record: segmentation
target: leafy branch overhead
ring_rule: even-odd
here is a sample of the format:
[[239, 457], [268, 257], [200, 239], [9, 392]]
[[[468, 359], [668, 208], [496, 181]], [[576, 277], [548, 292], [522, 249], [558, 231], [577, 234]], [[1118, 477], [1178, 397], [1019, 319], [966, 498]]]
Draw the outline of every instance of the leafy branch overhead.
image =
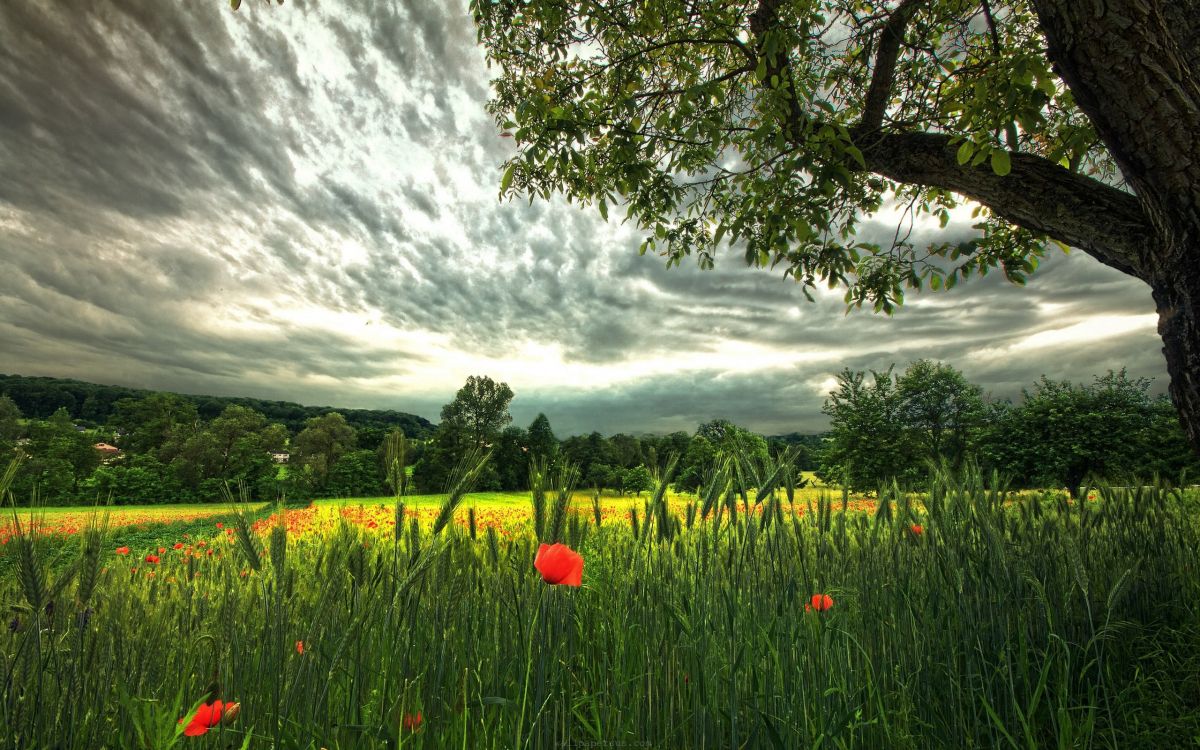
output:
[[[1026, 2], [973, 3], [956, 0], [757, 2], [563, 2], [476, 0], [471, 6], [489, 61], [500, 69], [489, 110], [520, 147], [503, 172], [501, 193], [545, 198], [556, 192], [597, 208], [604, 218], [618, 202], [646, 236], [641, 252], [660, 252], [672, 266], [691, 253], [709, 268], [722, 244], [741, 249], [748, 264], [780, 268], [808, 291], [819, 284], [846, 288], [845, 302], [889, 312], [909, 288], [942, 288], [997, 267], [1018, 284], [1034, 270], [1049, 240], [1082, 248], [1108, 265], [1133, 274], [1137, 269], [1137, 246], [1150, 233], [1137, 199], [1116, 187], [1116, 164], [1050, 64], [1036, 17]], [[913, 238], [916, 222], [934, 220], [944, 228], [965, 197], [979, 202], [973, 238], [922, 246]], [[874, 216], [898, 226], [882, 243], [859, 234], [865, 218]]]

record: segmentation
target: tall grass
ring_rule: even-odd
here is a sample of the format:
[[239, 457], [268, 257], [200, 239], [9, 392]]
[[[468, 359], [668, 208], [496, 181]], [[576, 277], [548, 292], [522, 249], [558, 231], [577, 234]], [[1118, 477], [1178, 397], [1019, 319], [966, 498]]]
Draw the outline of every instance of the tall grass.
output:
[[[456, 523], [379, 537], [347, 523], [328, 536], [270, 536], [269, 554], [237, 537], [218, 558], [171, 558], [146, 577], [146, 566], [105, 553], [87, 595], [89, 616], [77, 617], [83, 596], [42, 581], [35, 604], [26, 603], [24, 574], [0, 580], [0, 594], [16, 627], [0, 630], [0, 747], [228, 746], [321, 748], [446, 747], [930, 748], [1095, 748], [1184, 746], [1200, 733], [1200, 633], [1195, 504], [1167, 488], [1098, 489], [1096, 502], [1018, 500], [976, 475], [939, 476], [919, 504], [894, 488], [884, 493], [875, 516], [846, 513], [842, 502], [823, 497], [811, 510], [788, 503], [769, 490], [739, 509], [735, 475], [763, 487], [774, 470], [725, 463], [714, 470], [688, 525], [653, 498], [636, 536], [628, 523], [594, 524], [593, 508], [570, 509], [566, 533], [587, 560], [582, 589], [547, 586], [531, 567], [539, 536], [483, 534], [476, 541]], [[200, 739], [176, 737], [177, 720], [209, 694], [241, 703], [241, 716]], [[571, 483], [558, 477], [542, 531], [556, 539], [558, 491]], [[814, 594], [830, 594], [835, 604], [827, 611], [805, 611]]]

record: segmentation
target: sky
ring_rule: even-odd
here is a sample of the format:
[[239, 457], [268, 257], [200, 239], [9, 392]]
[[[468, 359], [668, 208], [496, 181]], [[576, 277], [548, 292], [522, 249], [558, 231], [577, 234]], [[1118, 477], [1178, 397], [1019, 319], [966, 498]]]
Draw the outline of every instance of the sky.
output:
[[[913, 295], [893, 317], [847, 311], [839, 294], [822, 294], [812, 304], [779, 272], [748, 268], [731, 252], [711, 272], [636, 253], [642, 237], [635, 229], [564, 201], [500, 201], [501, 165], [516, 149], [484, 111], [491, 77], [465, 3], [404, 1], [247, 3], [235, 14], [224, 0], [98, 0], [75, 7], [38, 0], [4, 0], [0, 13], [0, 373], [53, 376], [190, 393], [255, 396], [331, 406], [400, 409], [433, 419], [469, 375], [487, 375], [512, 386], [514, 423], [525, 426], [543, 411], [558, 434], [690, 431], [704, 421], [723, 417], [768, 434], [820, 431], [828, 424], [820, 409], [838, 371], [888, 368], [926, 357], [951, 363], [996, 398], [1015, 398], [1042, 375], [1081, 382], [1121, 366], [1165, 391], [1167, 377], [1149, 288], [1078, 253], [1050, 255], [1023, 289], [994, 274], [946, 293]], [[863, 233], [894, 230], [883, 216]]]

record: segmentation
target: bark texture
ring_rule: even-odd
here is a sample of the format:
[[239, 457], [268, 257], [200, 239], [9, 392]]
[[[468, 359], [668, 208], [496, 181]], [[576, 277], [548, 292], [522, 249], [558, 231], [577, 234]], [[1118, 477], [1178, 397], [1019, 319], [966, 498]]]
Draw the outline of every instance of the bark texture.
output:
[[1193, 447], [1200, 451], [1200, 45], [1200, 2], [1190, 0], [1032, 0], [1047, 40], [1051, 60], [1116, 160], [1138, 200], [1151, 230], [1142, 243], [1135, 275], [1150, 283], [1159, 314], [1159, 329], [1170, 376], [1170, 392]]

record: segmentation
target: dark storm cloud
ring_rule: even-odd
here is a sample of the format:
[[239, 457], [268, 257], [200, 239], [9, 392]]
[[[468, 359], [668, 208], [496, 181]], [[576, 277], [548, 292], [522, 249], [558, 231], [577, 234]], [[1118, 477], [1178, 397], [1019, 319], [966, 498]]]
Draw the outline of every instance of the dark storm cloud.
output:
[[[434, 418], [470, 369], [511, 366], [518, 424], [545, 410], [558, 432], [685, 430], [720, 416], [772, 432], [821, 428], [823, 387], [842, 367], [882, 369], [924, 356], [949, 360], [998, 396], [1015, 396], [1041, 374], [1083, 381], [1114, 366], [1164, 382], [1158, 340], [1148, 329], [1047, 344], [1028, 335], [1108, 316], [1142, 315], [1154, 310], [1145, 287], [1080, 255], [1049, 257], [1024, 290], [993, 274], [948, 294], [915, 297], [892, 318], [846, 311], [836, 294], [807, 303], [795, 285], [774, 272], [749, 269], [731, 252], [709, 273], [688, 264], [668, 271], [661, 258], [637, 256], [638, 233], [560, 200], [497, 202], [500, 166], [513, 147], [484, 112], [489, 76], [465, 5], [407, 2], [249, 4], [234, 15], [223, 2], [163, 3], [153, 0], [102, 0], [77, 7], [13, 0], [0, 6], [0, 369], [189, 391], [254, 395], [336, 405], [401, 408]], [[516, 360], [528, 344], [561, 353], [562, 363]], [[885, 239], [895, 228], [880, 221], [863, 227], [863, 237]]]

